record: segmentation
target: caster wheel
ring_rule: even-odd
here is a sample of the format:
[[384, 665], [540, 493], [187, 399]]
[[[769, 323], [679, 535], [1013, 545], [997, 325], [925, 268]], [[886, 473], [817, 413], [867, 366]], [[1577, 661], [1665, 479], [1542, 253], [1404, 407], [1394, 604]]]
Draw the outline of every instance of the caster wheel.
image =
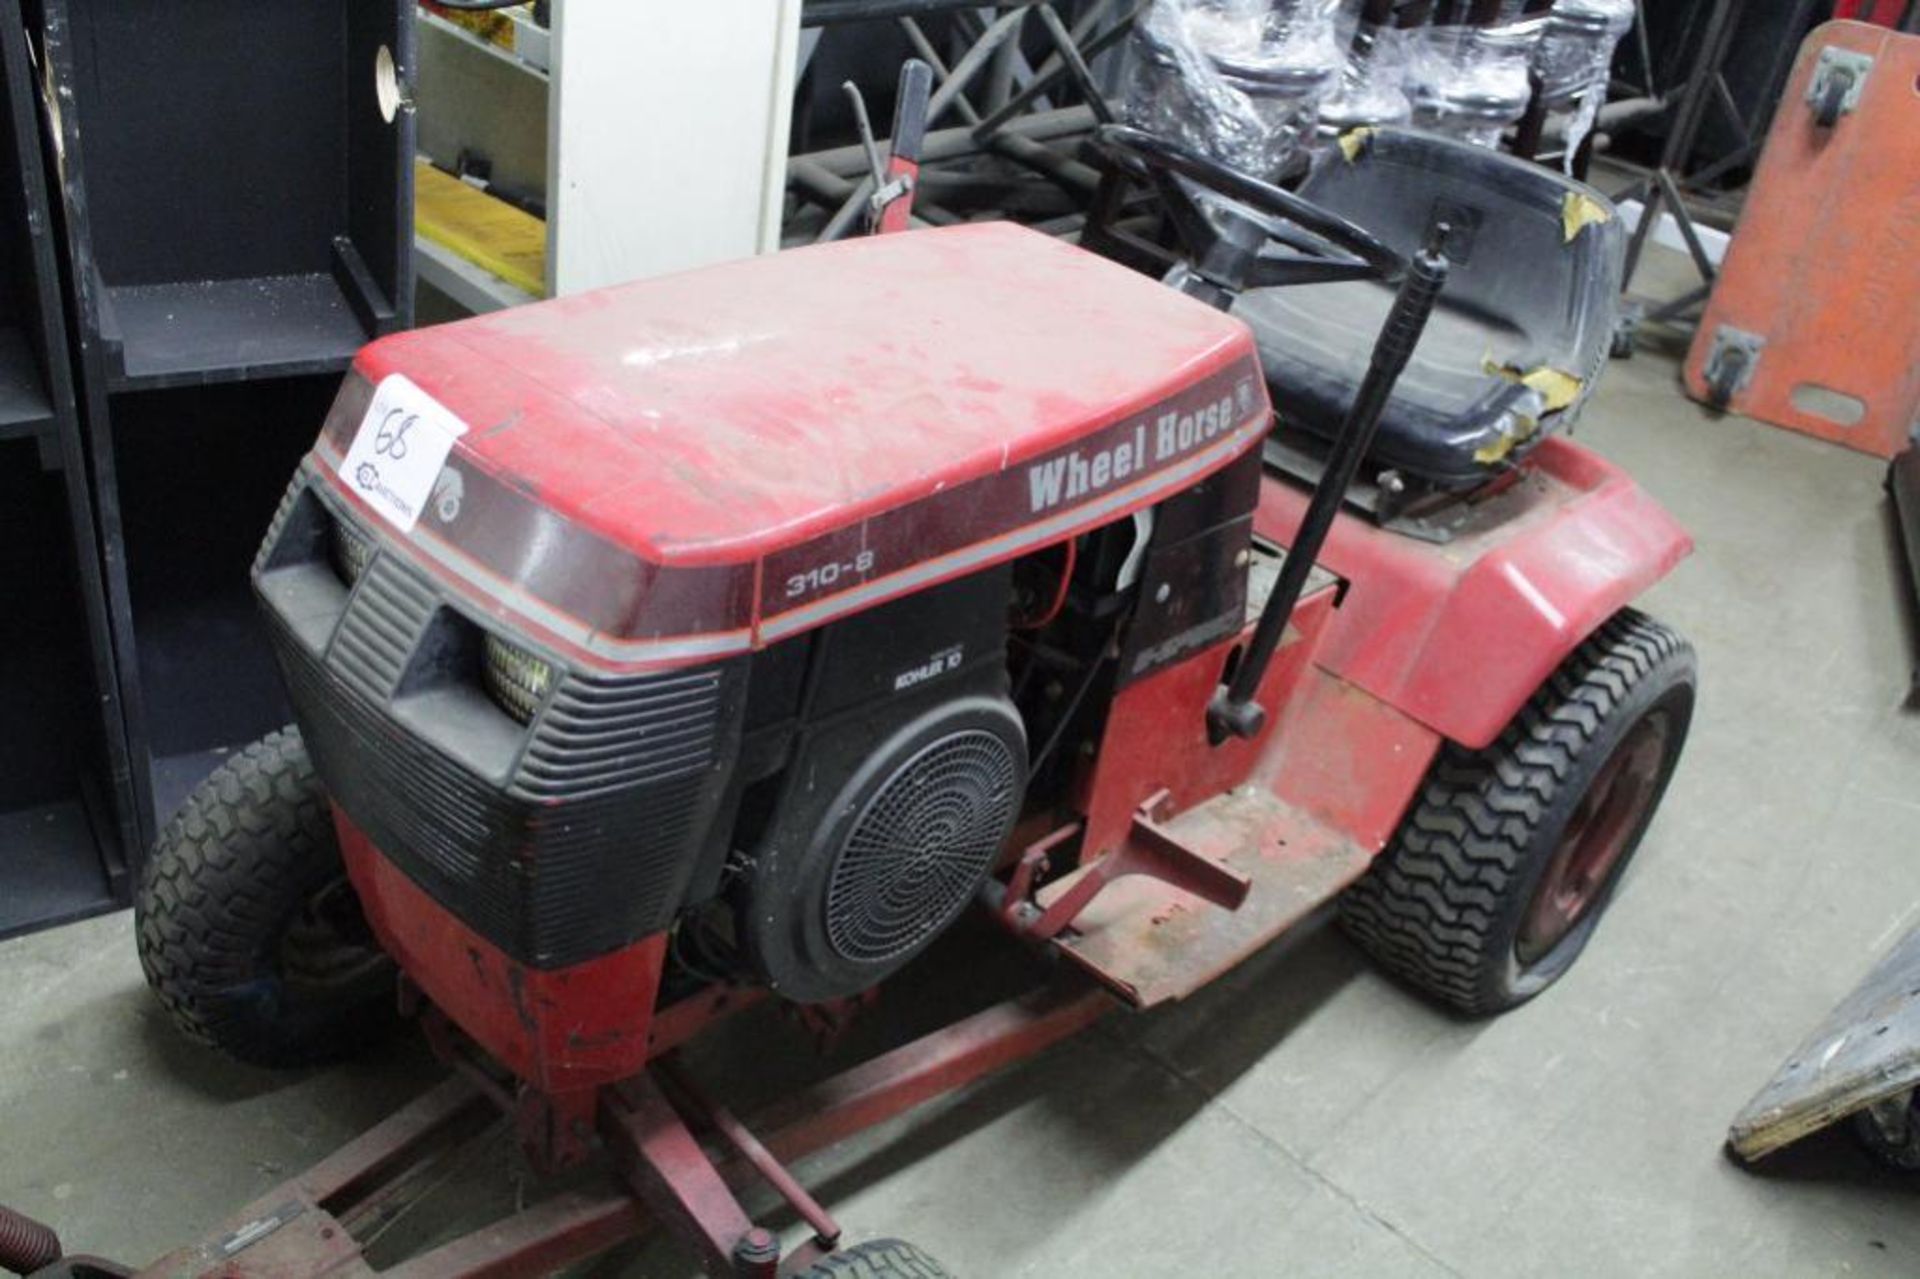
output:
[[953, 1279], [951, 1273], [914, 1245], [898, 1239], [876, 1239], [832, 1253], [798, 1275], [794, 1279]]
[[1920, 1108], [1916, 1107], [1916, 1091], [1909, 1089], [1877, 1102], [1854, 1114], [1852, 1121], [1853, 1134], [1869, 1154], [1886, 1167], [1903, 1172], [1920, 1172]]
[[1624, 318], [1616, 326], [1611, 334], [1609, 353], [1612, 359], [1631, 359], [1637, 351], [1637, 323]]

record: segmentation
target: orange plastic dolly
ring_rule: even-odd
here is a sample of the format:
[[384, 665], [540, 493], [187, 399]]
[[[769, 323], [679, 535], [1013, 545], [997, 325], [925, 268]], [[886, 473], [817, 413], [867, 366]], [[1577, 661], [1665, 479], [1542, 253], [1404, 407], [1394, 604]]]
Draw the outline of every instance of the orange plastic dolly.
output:
[[1852, 20], [1820, 25], [1804, 42], [1768, 136], [1738, 227], [1688, 356], [1684, 376], [1688, 395], [1707, 404], [1887, 458], [1906, 448], [1920, 420], [1920, 138], [1920, 38]]

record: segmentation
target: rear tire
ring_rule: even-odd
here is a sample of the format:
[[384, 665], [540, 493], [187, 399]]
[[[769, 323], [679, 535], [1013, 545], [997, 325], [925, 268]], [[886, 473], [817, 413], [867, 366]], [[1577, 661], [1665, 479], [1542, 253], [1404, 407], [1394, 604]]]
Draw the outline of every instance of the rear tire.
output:
[[888, 1238], [868, 1241], [833, 1253], [799, 1274], [794, 1279], [955, 1279], [950, 1272], [918, 1248], [902, 1240]]
[[1683, 746], [1695, 699], [1696, 663], [1691, 647], [1672, 630], [1629, 608], [1607, 621], [1544, 683], [1495, 743], [1480, 751], [1444, 746], [1412, 809], [1388, 847], [1339, 901], [1342, 926], [1386, 971], [1444, 1005], [1474, 1016], [1499, 1012], [1532, 998], [1566, 972], [1589, 940], [1661, 799]]
[[146, 978], [179, 1028], [189, 1037], [248, 1064], [283, 1068], [343, 1059], [384, 1037], [398, 1021], [395, 965], [375, 944], [344, 871], [325, 794], [297, 730], [289, 726], [243, 749], [201, 783], [162, 833], [144, 869], [135, 905], [138, 949]]

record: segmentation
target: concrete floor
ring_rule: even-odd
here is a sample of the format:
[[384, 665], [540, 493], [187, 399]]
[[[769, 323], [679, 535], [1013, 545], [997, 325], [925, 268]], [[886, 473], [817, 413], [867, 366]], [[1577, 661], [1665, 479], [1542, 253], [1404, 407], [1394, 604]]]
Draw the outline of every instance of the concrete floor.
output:
[[[1735, 1168], [1720, 1153], [1725, 1124], [1797, 1041], [1920, 911], [1920, 718], [1897, 709], [1911, 669], [1876, 461], [1737, 419], [1714, 420], [1678, 397], [1672, 360], [1646, 353], [1613, 367], [1583, 426], [1583, 439], [1628, 466], [1695, 531], [1700, 551], [1647, 601], [1698, 645], [1705, 686], [1687, 757], [1622, 895], [1583, 962], [1547, 997], [1493, 1023], [1467, 1024], [1440, 1014], [1378, 977], [1332, 928], [1309, 929], [1184, 1005], [1146, 1017], [1114, 1018], [1056, 1051], [803, 1166], [856, 1239], [895, 1232], [917, 1240], [963, 1275], [1743, 1276], [1910, 1275], [1920, 1269], [1920, 1182], [1882, 1176], [1838, 1136], [1817, 1137], [1760, 1176]], [[142, 986], [125, 913], [0, 946], [0, 1200], [56, 1223], [74, 1247], [146, 1261], [374, 1121], [434, 1077], [433, 1066], [412, 1046], [350, 1069], [282, 1077], [224, 1065], [178, 1041]], [[511, 1153], [497, 1144], [463, 1168], [435, 1211], [474, 1210], [516, 1193]], [[655, 1243], [594, 1268], [594, 1274], [678, 1275], [693, 1269], [686, 1253]], [[762, 1073], [768, 1055], [738, 1042], [712, 1050], [738, 1073]], [[881, 1020], [927, 1015], [910, 1001], [889, 1001]]]

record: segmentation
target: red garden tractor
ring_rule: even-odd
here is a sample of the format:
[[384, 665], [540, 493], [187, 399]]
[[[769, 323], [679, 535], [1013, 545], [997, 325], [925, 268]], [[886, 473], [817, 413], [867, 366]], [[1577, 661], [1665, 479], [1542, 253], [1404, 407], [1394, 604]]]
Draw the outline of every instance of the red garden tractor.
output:
[[[376, 341], [362, 352], [266, 535], [253, 572], [298, 722], [237, 755], [183, 806], [147, 863], [137, 917], [147, 977], [187, 1033], [246, 1061], [291, 1065], [341, 1057], [408, 1013], [456, 1068], [450, 1082], [156, 1266], [152, 1274], [370, 1274], [355, 1233], [404, 1193], [403, 1168], [504, 1113], [541, 1167], [605, 1158], [617, 1176], [602, 1196], [571, 1191], [399, 1266], [404, 1275], [549, 1273], [660, 1222], [680, 1230], [715, 1274], [937, 1275], [932, 1263], [897, 1240], [840, 1250], [838, 1226], [786, 1169], [789, 1161], [1068, 1036], [1110, 1010], [1178, 1001], [1331, 901], [1351, 936], [1397, 978], [1466, 1015], [1503, 1011], [1554, 983], [1587, 944], [1656, 808], [1686, 738], [1696, 678], [1689, 645], [1630, 604], [1690, 550], [1686, 533], [1621, 471], [1562, 438], [1607, 356], [1621, 231], [1601, 197], [1554, 174], [1487, 151], [1389, 129], [1350, 138], [1295, 192], [1253, 180], [1152, 136], [1110, 125], [1098, 137], [1116, 172], [1159, 193], [1178, 261], [1162, 282], [1068, 243], [1001, 223], [882, 234], [605, 290]], [[1049, 957], [1050, 984], [913, 1041], [747, 1120], [710, 1095], [675, 1052], [719, 1019], [766, 998], [838, 1020], [973, 906]], [[811, 1236], [787, 1257], [737, 1197], [749, 1181], [775, 1188]], [[51, 1273], [127, 1273], [73, 1259]]]

